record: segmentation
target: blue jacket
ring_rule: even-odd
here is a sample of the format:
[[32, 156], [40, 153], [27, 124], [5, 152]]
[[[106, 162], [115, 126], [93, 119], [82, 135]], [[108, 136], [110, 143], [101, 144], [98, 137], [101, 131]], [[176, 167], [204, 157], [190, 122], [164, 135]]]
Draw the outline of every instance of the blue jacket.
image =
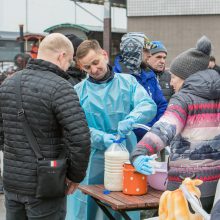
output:
[[[130, 74], [134, 76], [137, 80], [145, 89], [157, 105], [157, 113], [153, 120], [145, 125], [152, 127], [155, 122], [158, 121], [161, 116], [162, 116], [166, 109], [168, 104], [167, 101], [164, 96], [155, 74], [152, 70], [148, 69], [148, 70], [141, 69], [140, 75], [135, 75], [131, 73]], [[115, 58], [113, 70], [116, 73], [129, 73], [129, 71], [120, 60], [121, 60], [121, 56], [119, 55]], [[134, 131], [135, 133], [138, 141], [142, 139], [142, 138], [146, 132], [142, 129], [137, 129]]]

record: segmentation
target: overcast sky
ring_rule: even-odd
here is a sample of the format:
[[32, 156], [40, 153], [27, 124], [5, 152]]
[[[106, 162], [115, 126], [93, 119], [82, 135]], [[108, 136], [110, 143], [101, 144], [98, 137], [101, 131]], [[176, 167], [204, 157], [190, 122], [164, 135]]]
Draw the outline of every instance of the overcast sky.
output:
[[[103, 26], [103, 23], [94, 17], [85, 12], [84, 10], [77, 6], [76, 9], [74, 2], [69, 0], [0, 0], [0, 31], [19, 31], [19, 24], [24, 24], [24, 31], [36, 33], [42, 33], [46, 29], [54, 25], [65, 23], [81, 24], [99, 26]], [[126, 29], [127, 25], [126, 10], [121, 8], [112, 8], [112, 26], [118, 28]], [[81, 3], [80, 5], [84, 7], [100, 19], [103, 20], [104, 14], [104, 7], [100, 5]]]

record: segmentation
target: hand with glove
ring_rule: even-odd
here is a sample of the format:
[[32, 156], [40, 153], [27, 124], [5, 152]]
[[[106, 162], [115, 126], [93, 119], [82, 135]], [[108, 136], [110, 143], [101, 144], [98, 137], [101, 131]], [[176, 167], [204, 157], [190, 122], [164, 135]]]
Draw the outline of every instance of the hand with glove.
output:
[[112, 144], [115, 139], [116, 136], [112, 134], [105, 133], [103, 136], [103, 139], [105, 147], [107, 148]]
[[151, 175], [153, 172], [153, 168], [151, 164], [148, 162], [153, 160], [153, 158], [151, 157], [146, 155], [144, 156], [145, 155], [141, 155], [139, 156], [134, 160], [133, 164], [135, 168], [138, 172], [143, 174], [146, 175]]
[[134, 120], [132, 119], [125, 119], [127, 120], [120, 121], [118, 124], [118, 134], [122, 137], [123, 137], [133, 130], [133, 127], [132, 127], [134, 123]]

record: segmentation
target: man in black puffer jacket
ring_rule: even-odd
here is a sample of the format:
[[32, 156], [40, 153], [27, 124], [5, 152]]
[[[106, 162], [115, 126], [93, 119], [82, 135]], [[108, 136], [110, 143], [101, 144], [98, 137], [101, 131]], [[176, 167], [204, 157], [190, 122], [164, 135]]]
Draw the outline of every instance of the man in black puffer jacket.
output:
[[83, 179], [86, 173], [90, 152], [90, 135], [85, 116], [80, 106], [78, 97], [71, 84], [66, 80], [67, 76], [65, 72], [71, 64], [73, 57], [73, 47], [71, 43], [64, 35], [56, 33], [47, 36], [40, 44], [38, 55], [38, 59], [34, 59], [30, 60], [26, 68], [8, 79], [0, 86], [0, 147], [4, 152], [4, 167], [3, 182], [5, 191], [6, 217], [7, 220], [24, 220], [33, 218], [39, 220], [43, 219], [52, 220], [65, 219], [66, 209], [66, 197], [56, 198], [44, 200], [36, 198], [37, 175], [37, 159], [28, 141], [23, 129], [22, 122], [17, 116], [16, 95], [15, 93], [16, 75], [21, 73], [21, 92], [22, 104], [25, 111], [25, 115], [42, 153], [45, 158], [56, 159], [62, 151], [66, 150], [69, 161], [66, 177], [68, 185], [66, 194], [70, 194], [74, 192], [78, 185]]

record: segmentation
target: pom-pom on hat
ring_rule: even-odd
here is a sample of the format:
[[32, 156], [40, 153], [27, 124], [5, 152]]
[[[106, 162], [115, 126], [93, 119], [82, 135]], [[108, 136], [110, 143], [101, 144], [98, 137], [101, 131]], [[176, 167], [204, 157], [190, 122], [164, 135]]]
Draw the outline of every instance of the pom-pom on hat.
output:
[[187, 78], [191, 75], [199, 71], [200, 71], [204, 70], [208, 68], [209, 61], [212, 47], [211, 45], [211, 41], [205, 36], [203, 36], [197, 41], [196, 48], [192, 48], [185, 51], [177, 56], [171, 63], [170, 68], [170, 72], [179, 77], [185, 80]]

